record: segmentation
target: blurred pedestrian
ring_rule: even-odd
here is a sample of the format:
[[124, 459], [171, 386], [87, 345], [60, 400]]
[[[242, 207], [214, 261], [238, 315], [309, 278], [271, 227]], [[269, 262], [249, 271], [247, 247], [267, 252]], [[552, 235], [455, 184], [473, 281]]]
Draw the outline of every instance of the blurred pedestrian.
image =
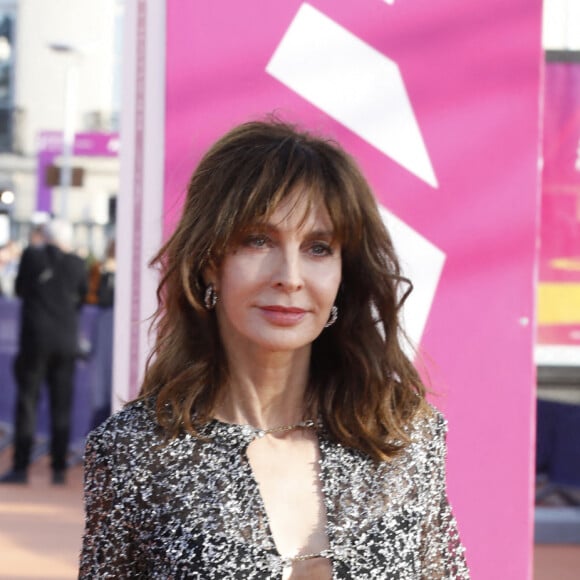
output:
[[14, 294], [14, 285], [21, 253], [19, 245], [15, 242], [11, 240], [0, 248], [0, 296], [7, 298], [12, 298]]
[[16, 293], [22, 300], [19, 349], [14, 364], [15, 377], [18, 388], [15, 414], [13, 469], [0, 478], [0, 483], [26, 483], [35, 433], [37, 405], [42, 384], [45, 380], [49, 390], [51, 423], [51, 447], [53, 483], [60, 484], [65, 483], [66, 457], [68, 449], [75, 363], [78, 346], [78, 326], [79, 310], [87, 290], [86, 268], [83, 260], [71, 252], [73, 233], [71, 225], [61, 220], [55, 219], [45, 226], [46, 244], [37, 246], [29, 246], [23, 253], [15, 284]]
[[95, 320], [95, 326], [91, 353], [94, 359], [92, 378], [90, 386], [92, 412], [90, 425], [92, 429], [99, 425], [111, 414], [112, 372], [113, 350], [113, 309], [114, 303], [116, 263], [115, 258], [115, 241], [113, 237], [108, 241], [104, 259], [93, 264], [89, 271], [89, 289], [86, 299], [87, 303], [96, 305], [98, 309]]

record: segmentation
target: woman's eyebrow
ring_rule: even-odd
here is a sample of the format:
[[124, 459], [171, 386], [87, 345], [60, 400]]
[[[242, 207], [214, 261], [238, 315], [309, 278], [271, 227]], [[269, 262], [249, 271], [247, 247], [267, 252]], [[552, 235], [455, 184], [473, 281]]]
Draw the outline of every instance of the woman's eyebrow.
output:
[[308, 237], [317, 238], [333, 239], [335, 237], [335, 233], [334, 230], [329, 230], [317, 229], [311, 231], [307, 233]]
[[[279, 224], [271, 222], [256, 222], [249, 225], [242, 230], [245, 232], [249, 232], [257, 230], [267, 233], [281, 233], [286, 228], [281, 228]], [[317, 228], [312, 230], [304, 229], [304, 231], [307, 237], [312, 238], [318, 237], [331, 240], [335, 238], [335, 233], [334, 229]]]
[[255, 222], [249, 224], [242, 229], [243, 232], [251, 232], [256, 230], [268, 232], [271, 231], [278, 231], [278, 229], [275, 225], [268, 222]]

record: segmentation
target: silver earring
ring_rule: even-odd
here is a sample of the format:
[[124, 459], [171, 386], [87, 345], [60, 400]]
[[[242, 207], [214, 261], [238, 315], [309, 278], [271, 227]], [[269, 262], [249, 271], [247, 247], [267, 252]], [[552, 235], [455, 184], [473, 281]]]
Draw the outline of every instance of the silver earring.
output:
[[338, 309], [336, 305], [333, 305], [331, 309], [329, 318], [326, 324], [325, 323], [325, 328], [327, 328], [333, 325], [336, 321], [338, 317]]
[[212, 283], [207, 286], [204, 297], [204, 304], [207, 310], [212, 310], [215, 308], [218, 298], [218, 296]]

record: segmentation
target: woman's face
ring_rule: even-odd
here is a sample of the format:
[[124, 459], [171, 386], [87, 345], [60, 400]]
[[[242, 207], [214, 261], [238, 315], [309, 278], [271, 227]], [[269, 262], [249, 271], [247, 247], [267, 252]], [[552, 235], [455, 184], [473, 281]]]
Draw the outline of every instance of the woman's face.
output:
[[309, 347], [322, 331], [335, 300], [341, 279], [341, 247], [334, 239], [332, 222], [323, 204], [313, 206], [306, 215], [306, 202], [295, 194], [283, 201], [266, 223], [257, 224], [244, 233], [233, 248], [226, 255], [218, 269], [207, 273], [207, 280], [213, 283], [218, 294], [216, 310], [221, 337], [227, 353], [234, 354], [256, 349], [269, 352], [292, 351]]

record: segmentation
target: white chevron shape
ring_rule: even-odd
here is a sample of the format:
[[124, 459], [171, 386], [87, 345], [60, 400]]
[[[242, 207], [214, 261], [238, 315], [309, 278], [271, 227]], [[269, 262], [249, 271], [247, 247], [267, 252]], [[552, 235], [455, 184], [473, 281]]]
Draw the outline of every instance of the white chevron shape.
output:
[[413, 110], [401, 73], [397, 64], [325, 15], [307, 3], [303, 3], [273, 54], [266, 68], [267, 72], [289, 88], [339, 122], [423, 181], [436, 188], [438, 183]]
[[419, 346], [433, 302], [444, 265], [446, 256], [444, 252], [384, 207], [379, 204], [379, 210], [386, 226], [391, 235], [394, 246], [401, 262], [403, 274], [412, 281], [414, 288], [403, 307], [402, 324], [412, 345], [405, 345], [407, 354], [413, 358], [413, 348]]

